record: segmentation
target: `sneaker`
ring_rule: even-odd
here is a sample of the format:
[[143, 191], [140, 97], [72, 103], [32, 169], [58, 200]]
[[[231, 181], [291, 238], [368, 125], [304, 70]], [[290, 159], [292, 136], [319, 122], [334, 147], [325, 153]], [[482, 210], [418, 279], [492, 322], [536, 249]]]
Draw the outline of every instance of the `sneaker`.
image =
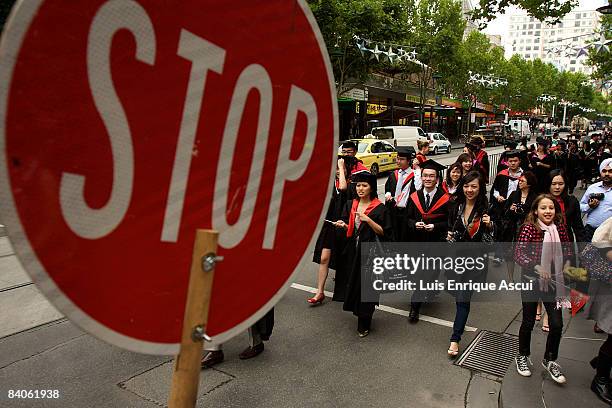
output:
[[529, 364], [531, 364], [531, 362], [528, 356], [518, 355], [515, 359], [515, 360], [517, 371], [521, 376], [528, 377], [532, 374], [529, 368]]
[[559, 384], [563, 384], [567, 381], [563, 373], [562, 373], [560, 365], [554, 361], [543, 360], [542, 365], [547, 371], [550, 375], [552, 379]]

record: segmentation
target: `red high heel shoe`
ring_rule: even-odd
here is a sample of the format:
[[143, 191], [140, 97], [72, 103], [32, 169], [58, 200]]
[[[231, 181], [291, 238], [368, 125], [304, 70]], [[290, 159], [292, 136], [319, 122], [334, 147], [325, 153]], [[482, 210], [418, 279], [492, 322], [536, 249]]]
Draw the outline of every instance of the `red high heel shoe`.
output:
[[325, 294], [319, 294], [306, 300], [312, 306], [314, 306], [322, 304], [325, 298]]

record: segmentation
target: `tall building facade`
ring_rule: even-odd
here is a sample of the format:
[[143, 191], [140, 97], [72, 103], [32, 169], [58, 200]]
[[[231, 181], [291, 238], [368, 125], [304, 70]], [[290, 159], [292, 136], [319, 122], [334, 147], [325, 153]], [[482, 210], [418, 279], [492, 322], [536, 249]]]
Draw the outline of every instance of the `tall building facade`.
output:
[[559, 69], [574, 72], [581, 72], [588, 75], [592, 71], [591, 67], [584, 65], [586, 56], [577, 56], [579, 49], [585, 46], [588, 41], [596, 37], [593, 33], [600, 28], [599, 20], [600, 14], [593, 10], [577, 10], [569, 13], [558, 23], [551, 25], [537, 20], [523, 11], [514, 12], [510, 17], [508, 41], [506, 47], [510, 54], [517, 54], [528, 60], [534, 60], [538, 58], [547, 63], [551, 63]]

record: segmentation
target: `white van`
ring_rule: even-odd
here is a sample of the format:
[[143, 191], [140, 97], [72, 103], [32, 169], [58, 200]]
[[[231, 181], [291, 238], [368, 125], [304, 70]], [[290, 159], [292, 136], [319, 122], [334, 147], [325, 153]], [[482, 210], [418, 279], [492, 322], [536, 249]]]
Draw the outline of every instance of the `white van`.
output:
[[520, 138], [525, 138], [523, 137], [531, 138], [531, 133], [528, 120], [509, 120], [508, 124], [509, 124], [512, 133]]
[[372, 129], [372, 134], [378, 139], [384, 139], [394, 144], [394, 146], [409, 147], [413, 147], [418, 152], [417, 141], [420, 138], [427, 138], [427, 134], [419, 127], [413, 126], [387, 126], [385, 127], [376, 127]]

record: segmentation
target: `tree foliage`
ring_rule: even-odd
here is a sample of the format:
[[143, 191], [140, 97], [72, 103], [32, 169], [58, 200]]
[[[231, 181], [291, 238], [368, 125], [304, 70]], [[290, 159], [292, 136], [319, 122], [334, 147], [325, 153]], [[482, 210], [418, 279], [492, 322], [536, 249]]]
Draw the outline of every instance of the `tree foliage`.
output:
[[515, 6], [523, 9], [539, 20], [554, 23], [559, 21], [568, 13], [579, 4], [578, 0], [478, 0], [478, 6], [472, 13], [472, 18], [476, 21], [480, 21], [480, 27], [483, 28], [499, 14], [504, 14], [507, 8], [511, 6]]
[[[612, 79], [612, 50], [598, 52], [595, 48], [590, 48], [586, 63], [594, 68], [594, 73], [592, 76], [597, 79], [606, 80]], [[612, 39], [612, 15], [603, 15], [601, 18], [601, 31], [604, 35], [606, 39]]]

